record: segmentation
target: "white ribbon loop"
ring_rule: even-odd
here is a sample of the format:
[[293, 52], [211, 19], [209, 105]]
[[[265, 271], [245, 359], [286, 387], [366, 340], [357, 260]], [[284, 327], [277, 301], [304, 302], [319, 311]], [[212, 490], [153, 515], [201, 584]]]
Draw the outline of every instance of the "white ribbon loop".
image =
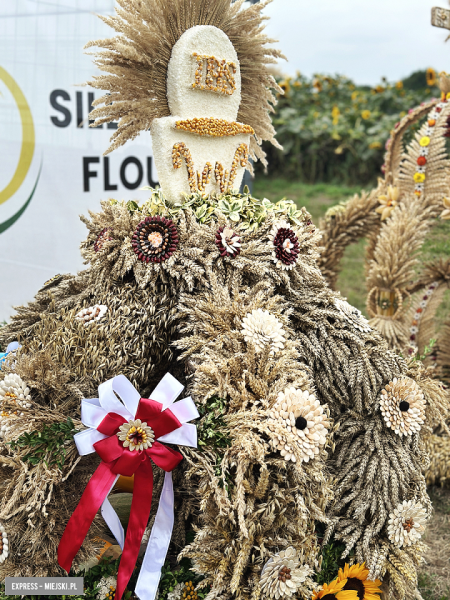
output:
[[81, 405], [81, 419], [82, 423], [88, 427], [97, 428], [107, 413], [100, 405], [99, 399], [83, 399]]
[[[106, 497], [102, 504], [101, 509], [101, 514], [109, 528], [110, 529], [122, 550], [124, 546], [125, 542], [125, 536], [123, 527], [117, 514], [107, 498], [109, 497]], [[119, 477], [119, 475], [117, 475], [110, 489], [110, 493], [111, 492]]]
[[95, 429], [86, 429], [74, 435], [74, 440], [77, 447], [78, 453], [82, 456], [95, 452], [94, 444], [99, 441], [109, 436], [107, 436], [101, 433]]
[[184, 423], [182, 427], [172, 432], [159, 437], [158, 440], [162, 442], [193, 447], [197, 448], [197, 428], [194, 424]]
[[118, 414], [129, 420], [133, 419], [135, 413], [131, 413], [128, 409], [117, 397], [114, 392], [114, 382], [116, 378], [113, 378], [100, 385], [98, 389], [100, 405], [109, 413], [110, 412]]
[[191, 420], [197, 419], [200, 416], [194, 402], [193, 402], [191, 397], [187, 397], [174, 403], [169, 407], [172, 412], [178, 419], [181, 423], [185, 423]]
[[180, 394], [185, 387], [169, 373], [167, 373], [150, 395], [149, 398], [162, 404], [163, 406], [162, 410], [170, 406]]

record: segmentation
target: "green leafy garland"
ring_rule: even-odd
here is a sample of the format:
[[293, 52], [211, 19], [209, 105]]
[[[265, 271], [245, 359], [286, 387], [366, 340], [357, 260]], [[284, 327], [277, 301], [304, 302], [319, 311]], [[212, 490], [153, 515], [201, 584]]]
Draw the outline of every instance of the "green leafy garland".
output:
[[69, 416], [66, 422], [54, 423], [48, 426], [46, 424], [41, 431], [34, 431], [29, 433], [25, 433], [15, 440], [9, 443], [12, 450], [18, 450], [24, 448], [30, 448], [30, 452], [21, 459], [33, 465], [36, 465], [43, 460], [47, 466], [58, 466], [61, 470], [64, 464], [67, 452], [67, 442], [73, 442], [73, 436], [77, 431], [72, 420]]
[[[148, 187], [142, 189], [151, 191], [151, 197], [139, 207], [137, 201], [127, 201], [126, 205], [130, 212], [140, 211], [144, 214], [174, 217], [181, 211], [190, 208], [194, 213], [198, 222], [207, 224], [216, 220], [218, 211], [237, 224], [237, 229], [250, 232], [258, 229], [270, 213], [282, 217], [287, 218], [298, 225], [311, 217], [304, 207], [299, 210], [293, 200], [283, 199], [274, 204], [266, 198], [260, 200], [252, 197], [246, 185], [242, 194], [234, 191], [228, 194], [221, 194], [203, 195], [199, 192], [185, 195], [185, 200], [172, 205], [167, 203], [161, 190]], [[111, 200], [111, 204], [118, 204], [117, 200]]]

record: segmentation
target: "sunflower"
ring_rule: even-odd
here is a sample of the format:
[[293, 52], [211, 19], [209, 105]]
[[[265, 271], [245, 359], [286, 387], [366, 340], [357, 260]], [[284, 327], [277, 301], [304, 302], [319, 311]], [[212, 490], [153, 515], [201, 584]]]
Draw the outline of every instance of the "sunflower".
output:
[[347, 582], [347, 578], [339, 582], [337, 578], [329, 584], [324, 583], [321, 589], [313, 593], [312, 600], [358, 600], [358, 596], [356, 590], [345, 590], [343, 589]]
[[346, 591], [354, 590], [357, 592], [358, 600], [379, 600], [380, 589], [381, 581], [377, 579], [373, 581], [367, 579], [369, 571], [365, 566], [365, 563], [350, 566], [346, 563], [343, 569], [339, 569], [337, 580], [340, 581], [346, 581], [343, 589]]

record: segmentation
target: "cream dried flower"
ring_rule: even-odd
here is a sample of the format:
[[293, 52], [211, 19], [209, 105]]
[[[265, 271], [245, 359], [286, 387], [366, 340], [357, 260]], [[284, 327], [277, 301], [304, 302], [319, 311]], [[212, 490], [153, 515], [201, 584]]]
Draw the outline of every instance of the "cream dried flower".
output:
[[257, 352], [263, 351], [266, 346], [270, 344], [271, 350], [271, 354], [275, 353], [284, 348], [285, 337], [284, 336], [285, 332], [281, 322], [273, 315], [267, 311], [260, 308], [255, 309], [244, 318], [242, 331], [246, 342], [254, 345]]
[[115, 576], [110, 576], [108, 577], [103, 577], [98, 584], [98, 588], [97, 597], [99, 600], [112, 599], [114, 598], [117, 585], [117, 581]]
[[313, 394], [291, 387], [279, 393], [276, 402], [269, 412], [270, 416], [268, 426], [273, 433], [270, 443], [288, 461], [296, 462], [298, 460], [307, 462], [318, 454], [320, 447], [326, 443], [327, 430], [330, 424], [323, 407]]
[[381, 214], [381, 220], [384, 220], [391, 216], [392, 212], [397, 205], [400, 193], [400, 189], [389, 184], [388, 188], [387, 193], [378, 197], [380, 205], [376, 210], [377, 213]]
[[121, 426], [117, 434], [124, 447], [128, 447], [130, 451], [137, 450], [144, 450], [152, 446], [155, 438], [154, 433], [150, 426], [149, 427], [145, 421], [144, 423], [139, 419], [135, 420], [131, 420]]
[[88, 325], [103, 318], [107, 311], [108, 307], [104, 305], [94, 305], [94, 306], [83, 309], [76, 314], [75, 318], [76, 320], [84, 322], [85, 325]]
[[413, 500], [405, 501], [397, 506], [389, 516], [388, 527], [388, 536], [391, 542], [399, 548], [403, 546], [409, 546], [419, 540], [425, 529], [426, 517], [427, 519], [426, 511], [422, 505]]
[[168, 593], [167, 600], [180, 600], [185, 586], [184, 583], [179, 583], [174, 587], [173, 591]]
[[313, 570], [307, 565], [300, 565], [298, 554], [293, 547], [288, 547], [287, 549], [276, 554], [271, 557], [264, 566], [261, 573], [260, 585], [262, 595], [269, 598], [274, 598], [277, 600], [281, 598], [289, 598], [295, 594], [302, 583], [304, 583]]
[[445, 197], [443, 199], [444, 211], [440, 214], [440, 218], [443, 220], [449, 220], [450, 218], [450, 199]]
[[399, 379], [395, 378], [382, 390], [380, 398], [380, 409], [387, 426], [393, 430], [399, 435], [410, 435], [419, 431], [425, 419], [425, 401], [424, 396], [416, 382], [406, 376]]
[[334, 298], [335, 305], [338, 309], [345, 320], [358, 330], [366, 333], [372, 331], [368, 321], [357, 308], [352, 306], [346, 301], [341, 298]]

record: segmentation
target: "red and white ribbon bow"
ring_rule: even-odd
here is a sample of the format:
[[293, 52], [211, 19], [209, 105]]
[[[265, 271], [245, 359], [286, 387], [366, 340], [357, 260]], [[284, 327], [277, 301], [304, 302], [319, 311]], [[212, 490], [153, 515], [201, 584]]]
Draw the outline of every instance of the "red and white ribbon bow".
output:
[[[99, 399], [82, 399], [81, 420], [89, 429], [76, 434], [74, 439], [81, 456], [95, 452], [103, 459], [92, 477], [66, 527], [58, 548], [58, 563], [68, 572], [97, 512], [101, 506], [102, 515], [123, 550], [118, 573], [115, 600], [120, 600], [136, 564], [143, 534], [150, 514], [153, 486], [152, 461], [165, 471], [165, 479], [156, 517], [142, 565], [135, 592], [141, 600], [154, 600], [171, 537], [174, 519], [174, 500], [171, 472], [183, 458], [180, 453], [166, 446], [162, 442], [197, 447], [197, 433], [196, 426], [187, 422], [200, 416], [191, 397], [174, 402], [184, 388], [171, 374], [166, 374], [148, 399], [142, 398], [128, 379], [122, 374], [99, 385]], [[107, 497], [120, 475], [129, 476], [134, 475], [134, 485], [130, 516], [126, 537], [119, 519]], [[120, 427], [126, 423], [138, 419], [152, 430], [154, 438], [147, 448], [130, 450], [118, 437]]]

